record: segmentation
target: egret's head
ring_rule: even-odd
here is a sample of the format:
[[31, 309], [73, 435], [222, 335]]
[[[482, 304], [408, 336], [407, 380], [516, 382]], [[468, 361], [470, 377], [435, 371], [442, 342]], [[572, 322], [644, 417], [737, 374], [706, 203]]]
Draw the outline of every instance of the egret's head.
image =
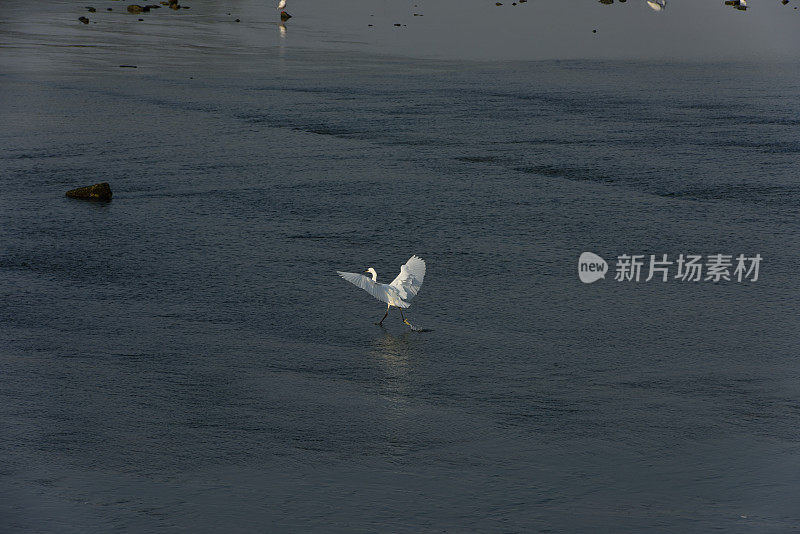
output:
[[370, 267], [365, 272], [371, 274], [373, 282], [377, 280], [377, 274], [374, 268]]

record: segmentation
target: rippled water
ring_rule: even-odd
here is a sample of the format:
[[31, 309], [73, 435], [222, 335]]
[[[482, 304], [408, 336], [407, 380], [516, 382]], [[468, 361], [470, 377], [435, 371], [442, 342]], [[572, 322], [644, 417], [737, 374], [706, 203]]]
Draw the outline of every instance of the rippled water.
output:
[[[75, 66], [21, 68], [9, 50], [0, 83], [0, 243], [0, 518], [7, 531], [41, 532], [176, 531], [431, 531], [786, 532], [798, 526], [798, 398], [796, 257], [798, 248], [800, 71], [787, 65], [623, 62], [482, 62], [405, 59], [317, 48], [248, 56], [238, 49], [201, 72], [185, 52], [136, 69], [119, 69], [105, 49], [86, 55], [51, 53]], [[762, 254], [759, 281], [722, 283], [579, 283], [576, 260], [587, 249], [613, 261], [619, 254]], [[362, 271], [372, 265], [386, 282], [414, 252], [428, 261], [428, 275], [407, 316], [427, 333], [411, 333], [393, 313], [379, 329], [382, 305], [336, 276], [335, 270]], [[111, 182], [115, 200], [99, 205], [66, 199], [64, 190], [100, 181]]]

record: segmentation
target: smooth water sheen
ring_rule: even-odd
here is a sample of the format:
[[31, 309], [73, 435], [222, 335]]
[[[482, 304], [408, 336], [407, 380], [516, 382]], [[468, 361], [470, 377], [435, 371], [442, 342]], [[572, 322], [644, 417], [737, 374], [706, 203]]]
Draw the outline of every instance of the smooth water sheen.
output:
[[[406, 59], [321, 49], [256, 54], [218, 50], [203, 70], [190, 62], [191, 52], [159, 57], [156, 68], [121, 69], [101, 52], [56, 51], [38, 57], [50, 67], [8, 48], [0, 83], [0, 487], [0, 523], [4, 532], [423, 532], [788, 532], [800, 525], [800, 423], [797, 296], [798, 207], [800, 202], [800, 71], [796, 65], [621, 62], [485, 62]], [[612, 274], [589, 286], [577, 278], [577, 256], [592, 250], [613, 264], [620, 254], [762, 254], [758, 282], [616, 282]], [[425, 283], [406, 316], [426, 333], [409, 332], [395, 311], [377, 328], [384, 306], [334, 274], [376, 267], [379, 281], [390, 281], [413, 253], [429, 262]], [[110, 181], [115, 200], [103, 205], [64, 198], [67, 188]]]

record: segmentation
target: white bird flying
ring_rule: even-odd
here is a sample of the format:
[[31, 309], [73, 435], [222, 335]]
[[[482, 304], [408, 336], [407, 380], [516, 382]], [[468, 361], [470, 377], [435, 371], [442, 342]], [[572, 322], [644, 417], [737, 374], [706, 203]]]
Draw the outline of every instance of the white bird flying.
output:
[[285, 7], [287, 3], [287, 0], [280, 0], [277, 6], [278, 11], [279, 10], [283, 10]]
[[342, 278], [366, 291], [378, 300], [387, 303], [387, 309], [382, 319], [376, 324], [381, 326], [384, 319], [388, 316], [389, 310], [392, 306], [399, 308], [403, 322], [413, 328], [411, 324], [405, 319], [402, 310], [411, 306], [408, 301], [418, 293], [422, 285], [426, 270], [426, 262], [414, 254], [401, 268], [400, 274], [389, 284], [377, 283], [377, 274], [374, 268], [370, 267], [365, 272], [371, 273], [371, 278], [360, 274], [336, 271]]

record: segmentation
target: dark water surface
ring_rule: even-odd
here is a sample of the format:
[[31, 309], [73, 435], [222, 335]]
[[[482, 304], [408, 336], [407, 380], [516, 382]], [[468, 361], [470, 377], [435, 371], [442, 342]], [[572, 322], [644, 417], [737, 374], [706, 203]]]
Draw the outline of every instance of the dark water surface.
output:
[[[0, 453], [0, 521], [4, 532], [439, 531], [518, 532], [789, 532], [800, 526], [800, 402], [797, 298], [798, 208], [800, 201], [800, 69], [784, 64], [659, 64], [644, 62], [478, 62], [402, 59], [330, 50], [294, 50], [251, 56], [236, 52], [206, 71], [167, 55], [154, 68], [119, 69], [117, 58], [59, 52], [75, 63], [52, 67], [15, 63], [20, 52], [8, 49], [0, 84]], [[590, 286], [577, 280], [577, 257], [587, 250], [613, 261], [619, 254], [760, 254], [764, 258], [758, 282], [615, 282], [612, 275]], [[412, 253], [428, 260], [428, 276], [408, 315], [425, 333], [410, 332], [393, 313], [379, 329], [382, 305], [334, 274], [376, 267], [380, 281], [391, 280]], [[100, 181], [110, 181], [115, 197], [108, 205], [65, 199], [64, 190]]]

